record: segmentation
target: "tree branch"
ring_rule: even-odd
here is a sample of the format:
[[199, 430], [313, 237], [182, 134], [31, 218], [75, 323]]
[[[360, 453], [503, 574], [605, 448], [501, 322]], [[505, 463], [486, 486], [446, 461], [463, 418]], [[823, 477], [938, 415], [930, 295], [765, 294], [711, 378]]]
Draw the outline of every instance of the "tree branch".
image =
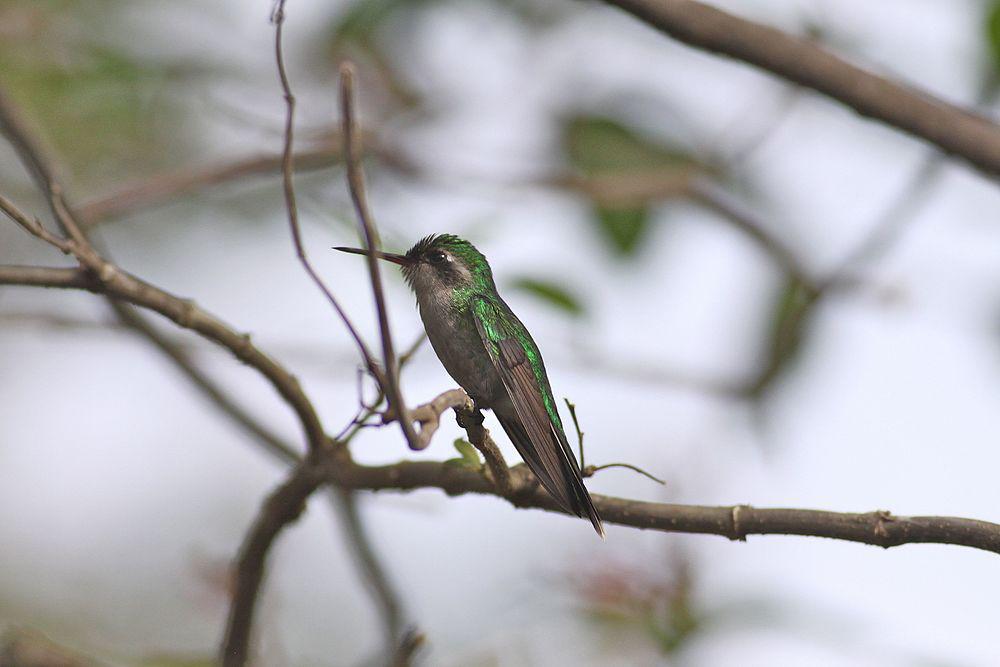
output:
[[364, 342], [334, 295], [311, 265], [302, 240], [293, 181], [294, 160], [293, 145], [295, 98], [292, 92], [284, 63], [282, 44], [285, 0], [279, 0], [271, 17], [275, 27], [275, 58], [281, 87], [286, 104], [286, 113], [284, 131], [284, 143], [282, 159], [283, 190], [289, 224], [297, 257], [308, 275], [326, 298], [337, 314], [355, 343], [368, 371], [382, 383], [381, 372]]
[[[80, 261], [81, 269], [37, 269], [29, 274], [20, 267], [6, 267], [7, 279], [24, 279], [19, 284], [65, 288], [76, 287], [85, 282], [85, 289], [121, 300], [159, 313], [183, 328], [191, 330], [231, 351], [238, 359], [257, 370], [266, 378], [297, 414], [311, 449], [320, 449], [326, 445], [326, 437], [317, 413], [296, 379], [286, 369], [252, 344], [249, 334], [239, 334], [190, 300], [175, 296], [126, 272], [116, 265], [106, 260], [88, 243], [81, 244], [75, 241], [64, 241], [65, 247], [55, 245], [70, 252]], [[0, 207], [8, 216], [22, 224], [30, 218], [0, 196]], [[45, 236], [39, 231], [32, 231], [35, 235], [44, 240]]]
[[324, 481], [319, 468], [308, 461], [296, 467], [291, 476], [266, 499], [240, 550], [235, 571], [234, 591], [219, 661], [225, 667], [241, 667], [246, 664], [249, 656], [253, 616], [260, 588], [264, 578], [266, 560], [272, 544], [282, 530], [300, 517], [308, 498]]
[[93, 275], [83, 269], [46, 267], [15, 265], [0, 265], [0, 285], [45, 287], [50, 288], [79, 289], [101, 294], [101, 286], [99, 281], [95, 279]]
[[[187, 167], [130, 184], [111, 194], [86, 202], [76, 209], [83, 229], [92, 228], [103, 222], [126, 216], [137, 211], [149, 209], [167, 204], [210, 187], [254, 177], [278, 174], [282, 172], [284, 158], [282, 154], [272, 155], [267, 154], [244, 157], [233, 161], [200, 168]], [[304, 151], [298, 151], [295, 156], [295, 172], [320, 170], [338, 164], [341, 158], [340, 139], [336, 138], [329, 142]]]
[[871, 73], [840, 58], [806, 40], [792, 36], [770, 27], [740, 18], [693, 0], [606, 0], [664, 33], [691, 46], [738, 59], [823, 94], [853, 109], [860, 114], [883, 122], [935, 146], [944, 152], [959, 157], [992, 177], [1000, 174], [1000, 128], [988, 119], [919, 90]]
[[[896, 516], [884, 511], [864, 513], [842, 513], [818, 510], [779, 508], [755, 508], [748, 505], [724, 506], [703, 506], [646, 502], [593, 494], [594, 504], [607, 523], [666, 532], [713, 534], [741, 541], [750, 535], [778, 534], [823, 537], [869, 544], [886, 548], [913, 543], [935, 543], [965, 546], [1000, 554], [1000, 524], [965, 518], [930, 516]], [[366, 466], [341, 462], [336, 466], [326, 466], [327, 474], [338, 484], [351, 488], [378, 491], [407, 491], [435, 487], [452, 496], [470, 493], [500, 495], [489, 479], [479, 472], [438, 462], [403, 461], [392, 465]], [[539, 486], [527, 468], [519, 465], [511, 469], [511, 492], [504, 497], [515, 506], [564, 513]]]
[[368, 206], [364, 183], [364, 175], [360, 164], [361, 154], [360, 136], [356, 121], [356, 104], [354, 96], [354, 67], [347, 61], [340, 66], [340, 98], [342, 133], [345, 144], [344, 151], [349, 189], [361, 229], [371, 284], [377, 312], [383, 351], [384, 377], [379, 379], [391, 409], [399, 417], [398, 421], [409, 447], [414, 450], [422, 448], [403, 398], [399, 383], [398, 361], [394, 347], [380, 274], [379, 261], [375, 253], [380, 250], [380, 239]]

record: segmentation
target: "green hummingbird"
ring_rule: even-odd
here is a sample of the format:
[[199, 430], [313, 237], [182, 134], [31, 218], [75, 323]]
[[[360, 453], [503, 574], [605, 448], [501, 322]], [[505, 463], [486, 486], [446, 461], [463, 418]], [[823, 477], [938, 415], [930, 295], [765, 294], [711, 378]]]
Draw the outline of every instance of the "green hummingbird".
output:
[[[425, 237], [403, 255], [377, 252], [378, 258], [400, 265], [407, 282], [415, 293], [420, 315], [432, 347], [448, 373], [468, 394], [478, 408], [492, 409], [504, 430], [525, 462], [560, 507], [571, 514], [589, 518], [597, 532], [604, 537], [602, 521], [583, 482], [581, 471], [566, 437], [539, 349], [526, 328], [499, 295], [488, 260], [470, 242], [449, 233]], [[337, 247], [341, 251], [365, 255], [367, 251], [354, 248]]]

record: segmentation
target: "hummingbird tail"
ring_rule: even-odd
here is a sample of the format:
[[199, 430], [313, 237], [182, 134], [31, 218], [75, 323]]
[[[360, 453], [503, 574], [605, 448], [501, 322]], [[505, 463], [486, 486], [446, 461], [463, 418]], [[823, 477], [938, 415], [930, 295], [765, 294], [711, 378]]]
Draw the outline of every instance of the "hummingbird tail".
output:
[[602, 520], [584, 484], [579, 467], [567, 443], [553, 429], [547, 442], [533, 443], [517, 418], [507, 417], [494, 410], [501, 425], [522, 458], [548, 492], [563, 510], [576, 516], [588, 518], [601, 538], [606, 539]]

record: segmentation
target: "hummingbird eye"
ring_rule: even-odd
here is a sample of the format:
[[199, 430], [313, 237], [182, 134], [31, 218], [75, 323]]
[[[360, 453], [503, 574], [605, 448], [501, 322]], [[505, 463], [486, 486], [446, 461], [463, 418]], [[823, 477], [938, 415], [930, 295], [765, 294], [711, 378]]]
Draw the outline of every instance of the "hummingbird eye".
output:
[[427, 256], [429, 262], [433, 264], [440, 264], [444, 262], [447, 258], [446, 254], [442, 251], [438, 250], [434, 250], [429, 252]]

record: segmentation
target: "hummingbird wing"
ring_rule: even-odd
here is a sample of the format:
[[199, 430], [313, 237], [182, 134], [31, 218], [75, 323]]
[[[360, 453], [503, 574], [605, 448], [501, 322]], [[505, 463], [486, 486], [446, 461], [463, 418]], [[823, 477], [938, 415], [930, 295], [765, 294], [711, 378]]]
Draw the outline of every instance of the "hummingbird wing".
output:
[[482, 341], [499, 375], [516, 414], [510, 415], [494, 410], [501, 424], [522, 457], [544, 487], [563, 509], [578, 516], [589, 518], [603, 539], [604, 533], [601, 519], [583, 482], [581, 472], [564, 432], [539, 351], [526, 329], [502, 300], [480, 297], [473, 302], [474, 320]]

